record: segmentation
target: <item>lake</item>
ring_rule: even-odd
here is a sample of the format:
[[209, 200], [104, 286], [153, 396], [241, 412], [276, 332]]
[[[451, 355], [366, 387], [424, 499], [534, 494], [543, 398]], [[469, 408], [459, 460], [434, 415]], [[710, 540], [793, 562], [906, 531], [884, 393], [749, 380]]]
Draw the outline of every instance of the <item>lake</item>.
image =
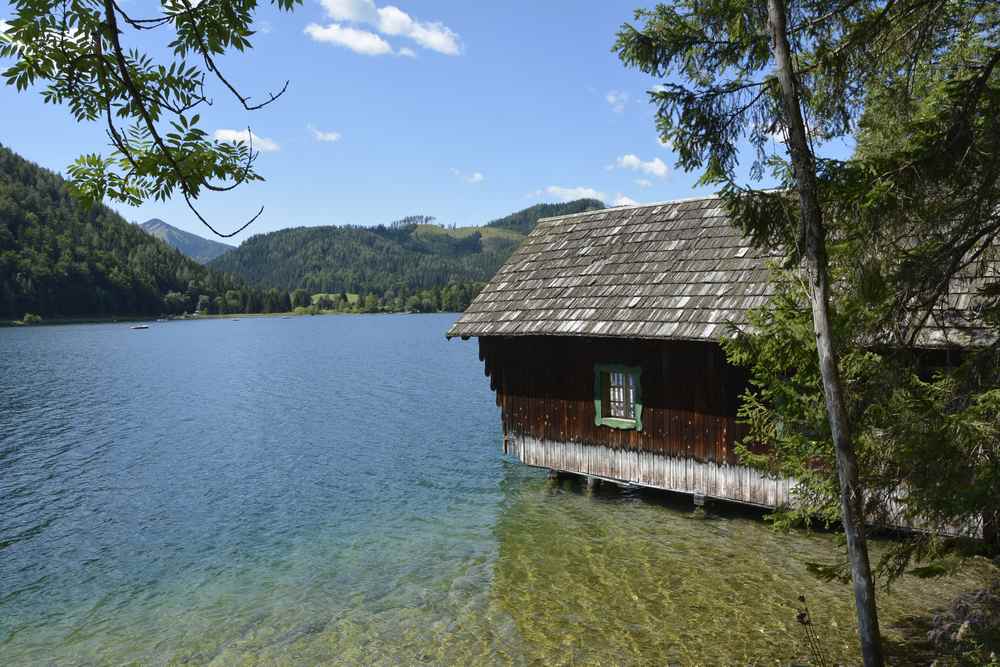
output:
[[[473, 342], [444, 340], [453, 315], [365, 315], [164, 322], [140, 332], [119, 324], [0, 329], [0, 664], [11, 665], [703, 664], [781, 664], [810, 655], [796, 617], [798, 594], [806, 594], [827, 656], [852, 661], [856, 652], [850, 589], [808, 575], [807, 562], [833, 560], [839, 549], [832, 533], [777, 533], [753, 513], [717, 505], [706, 519], [692, 513], [689, 498], [604, 488], [592, 495], [573, 482], [556, 482], [501, 455], [500, 419]], [[944, 582], [904, 578], [881, 601], [883, 629], [897, 644], [916, 619], [981, 581], [981, 572], [968, 570]]]

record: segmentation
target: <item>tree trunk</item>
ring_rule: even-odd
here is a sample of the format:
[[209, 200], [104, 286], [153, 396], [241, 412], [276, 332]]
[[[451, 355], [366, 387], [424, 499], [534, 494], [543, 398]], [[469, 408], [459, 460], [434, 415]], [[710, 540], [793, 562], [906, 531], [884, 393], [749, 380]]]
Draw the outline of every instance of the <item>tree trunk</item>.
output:
[[831, 336], [828, 301], [829, 290], [825, 232], [818, 198], [815, 163], [806, 133], [791, 58], [786, 26], [785, 0], [767, 0], [769, 27], [788, 135], [787, 142], [800, 200], [800, 238], [810, 286], [810, 297], [818, 357], [832, 437], [835, 446], [840, 488], [843, 527], [847, 540], [863, 660], [866, 667], [882, 667], [883, 661], [874, 587], [865, 535], [863, 508], [863, 490], [860, 485], [857, 460], [853, 446], [835, 352]]

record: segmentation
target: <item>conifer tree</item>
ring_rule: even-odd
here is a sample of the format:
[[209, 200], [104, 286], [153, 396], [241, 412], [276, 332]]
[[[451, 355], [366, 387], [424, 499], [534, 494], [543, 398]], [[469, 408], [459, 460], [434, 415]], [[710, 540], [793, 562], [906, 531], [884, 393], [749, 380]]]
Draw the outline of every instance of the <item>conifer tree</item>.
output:
[[[866, 196], [851, 200], [839, 188], [859, 181], [858, 174], [817, 153], [824, 139], [854, 135], [871, 93], [887, 81], [912, 81], [915, 74], [940, 65], [942, 53], [955, 50], [964, 38], [975, 37], [988, 45], [981, 60], [969, 60], [969, 76], [959, 77], [953, 85], [970, 104], [950, 105], [950, 118], [937, 117], [945, 131], [921, 144], [924, 158], [933, 153], [942, 169], [949, 150], [972, 147], [969, 140], [983, 119], [978, 101], [994, 95], [998, 7], [990, 2], [941, 3], [922, 0], [852, 0], [833, 4], [816, 0], [679, 1], [636, 12], [636, 23], [622, 27], [615, 47], [625, 63], [662, 80], [650, 93], [661, 138], [675, 149], [680, 168], [702, 171], [701, 183], [717, 185], [734, 221], [761, 247], [781, 250], [794, 275], [806, 277], [798, 292], [811, 315], [806, 329], [785, 329], [798, 333], [800, 348], [813, 355], [806, 359], [825, 422], [818, 438], [835, 453], [839, 511], [847, 539], [864, 664], [883, 664], [873, 581], [864, 532], [866, 471], [858, 466], [858, 442], [848, 409], [852, 396], [846, 395], [837, 314], [831, 307], [830, 243], [831, 226], [856, 230], [858, 226], [848, 213], [852, 207], [874, 199], [888, 206], [892, 192], [869, 189]], [[928, 311], [969, 252], [990, 244], [982, 224], [967, 235], [954, 226], [936, 248], [950, 262], [928, 281], [908, 281]], [[883, 185], [888, 188], [912, 175], [921, 150], [908, 156], [895, 152], [896, 165], [882, 164]], [[991, 159], [979, 153], [969, 161], [980, 164], [980, 182], [989, 182]], [[783, 187], [766, 192], [751, 186], [768, 172]], [[748, 142], [755, 158], [748, 169], [738, 161]], [[979, 209], [987, 218], [998, 209], [996, 201]]]

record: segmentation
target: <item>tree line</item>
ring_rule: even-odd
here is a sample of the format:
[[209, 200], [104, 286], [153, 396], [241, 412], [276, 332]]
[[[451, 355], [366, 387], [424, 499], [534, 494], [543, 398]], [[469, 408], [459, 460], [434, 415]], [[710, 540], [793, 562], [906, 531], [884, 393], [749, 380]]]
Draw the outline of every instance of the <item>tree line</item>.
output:
[[[386, 225], [366, 227], [348, 225], [289, 228], [250, 237], [237, 248], [213, 260], [208, 266], [221, 272], [239, 275], [252, 285], [292, 290], [301, 288], [313, 293], [341, 293], [374, 294], [392, 309], [406, 309], [405, 302], [416, 290], [440, 290], [449, 285], [472, 285], [488, 281], [534, 227], [540, 217], [561, 215], [603, 208], [601, 201], [583, 199], [567, 203], [536, 205], [478, 228], [449, 228], [434, 224], [430, 216], [410, 216]], [[405, 290], [404, 305], [399, 307], [397, 301], [400, 290]], [[465, 302], [453, 300], [448, 309]]]
[[489, 227], [512, 230], [526, 235], [534, 229], [539, 219], [543, 218], [580, 213], [593, 210], [600, 210], [605, 208], [604, 202], [596, 199], [585, 198], [570, 202], [557, 204], [544, 203], [536, 205], [492, 221], [485, 225]]
[[292, 291], [292, 305], [297, 308], [310, 308], [314, 312], [323, 312], [327, 311], [372, 313], [383, 312], [410, 312], [421, 313], [444, 312], [463, 312], [483, 288], [485, 283], [470, 282], [468, 283], [456, 283], [420, 290], [409, 290], [405, 285], [395, 289], [391, 288], [381, 295], [371, 292], [364, 294], [349, 294], [345, 292], [310, 294], [302, 288]]
[[[107, 207], [97, 205], [87, 210], [80, 206], [61, 177], [24, 159], [5, 147], [0, 149], [0, 319], [20, 319], [29, 313], [43, 318], [142, 315], [285, 313], [299, 308], [359, 312], [428, 312], [464, 310], [482, 287], [481, 281], [448, 282], [445, 275], [434, 274], [428, 286], [417, 280], [418, 290], [403, 282], [375, 291], [366, 283], [343, 282], [342, 299], [335, 300], [319, 289], [254, 286], [241, 277], [204, 267], [128, 222]], [[458, 240], [449, 247], [460, 248], [469, 240]]]
[[241, 278], [207, 269], [126, 221], [107, 207], [95, 206], [85, 210], [73, 197], [63, 178], [24, 159], [0, 145], [0, 318], [17, 319], [28, 313], [48, 317], [72, 317], [102, 315], [153, 315], [180, 310], [192, 311], [200, 301], [214, 304], [237, 291], [244, 302], [260, 296], [260, 290], [248, 287]]
[[484, 282], [492, 276], [517, 245], [516, 240], [484, 252], [479, 233], [474, 233], [457, 238], [435, 227], [433, 234], [415, 223], [387, 227], [325, 226], [285, 229], [249, 238], [238, 248], [210, 262], [209, 267], [223, 272], [238, 274], [251, 284], [289, 289], [303, 288], [315, 294], [340, 292], [385, 295], [388, 291], [431, 289], [454, 283]]

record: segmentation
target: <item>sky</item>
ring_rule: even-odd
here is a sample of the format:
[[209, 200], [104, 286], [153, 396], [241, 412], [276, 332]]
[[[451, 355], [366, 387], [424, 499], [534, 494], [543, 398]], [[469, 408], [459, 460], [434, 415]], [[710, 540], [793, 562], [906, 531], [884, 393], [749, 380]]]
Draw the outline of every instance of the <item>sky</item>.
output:
[[[675, 170], [672, 150], [659, 142], [647, 93], [658, 81], [623, 65], [612, 51], [616, 32], [640, 5], [634, 0], [469, 2], [454, 0], [307, 0], [292, 13], [279, 12], [264, 2], [258, 13], [252, 50], [222, 58], [222, 70], [244, 93], [259, 100], [289, 81], [288, 91], [276, 103], [249, 113], [220, 89], [212, 90], [215, 104], [202, 110], [203, 128], [229, 141], [251, 127], [260, 156], [256, 167], [267, 181], [201, 197], [197, 206], [214, 226], [226, 231], [236, 228], [264, 205], [264, 214], [234, 240], [290, 226], [337, 224], [374, 225], [417, 214], [432, 215], [443, 224], [477, 225], [537, 203], [596, 197], [610, 205], [664, 201], [708, 192], [693, 187], [698, 175]], [[64, 107], [44, 104], [37, 91], [21, 92], [0, 84], [0, 142], [31, 160], [61, 173], [81, 153], [109, 151], [101, 124], [77, 124]], [[155, 216], [187, 231], [211, 237], [179, 199], [133, 207], [111, 204], [127, 219], [140, 222]], [[130, 0], [122, 6], [139, 15], [149, 0]], [[0, 0], [0, 20], [11, 17], [11, 8]], [[127, 34], [125, 46], [148, 47]]]

